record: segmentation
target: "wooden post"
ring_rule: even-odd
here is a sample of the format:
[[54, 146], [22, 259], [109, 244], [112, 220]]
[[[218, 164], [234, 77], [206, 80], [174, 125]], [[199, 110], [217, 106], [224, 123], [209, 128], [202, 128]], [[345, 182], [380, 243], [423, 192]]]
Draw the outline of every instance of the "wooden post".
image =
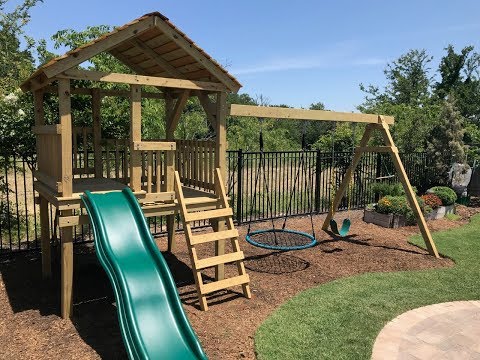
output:
[[134, 150], [134, 142], [141, 142], [141, 85], [131, 85], [131, 112], [130, 127], [131, 131], [130, 138], [130, 188], [134, 191], [141, 191], [142, 179], [141, 180], [142, 173], [141, 152]]
[[[42, 278], [51, 278], [51, 257], [50, 234], [50, 229], [48, 205], [48, 200], [40, 195], [40, 216], [41, 238], [42, 273]], [[43, 89], [41, 89], [33, 92], [34, 100], [35, 122], [35, 126], [41, 126], [45, 124], [44, 109], [44, 96]], [[37, 139], [37, 154], [42, 151], [39, 147], [39, 144]], [[41, 171], [45, 169], [37, 169]]]
[[394, 165], [399, 176], [399, 179], [402, 184], [411, 208], [416, 218], [420, 230], [426, 246], [431, 256], [432, 255], [439, 259], [439, 255], [432, 237], [427, 225], [424, 217], [416, 198], [415, 192], [413, 190], [399, 155], [398, 150], [394, 143], [393, 139], [389, 130], [388, 124], [380, 116], [381, 126], [380, 130], [386, 146], [391, 146], [391, 154]]
[[[171, 152], [167, 152], [165, 161], [164, 191], [170, 192], [174, 190], [175, 170], [175, 155]], [[175, 129], [172, 125], [172, 117], [174, 110], [174, 101], [172, 97], [170, 92], [165, 93], [166, 115], [166, 141], [174, 141], [174, 133]], [[175, 215], [168, 215], [166, 218], [167, 235], [168, 249], [169, 252], [173, 252], [175, 247]]]
[[333, 202], [333, 206], [331, 203], [329, 211], [325, 220], [322, 227], [323, 230], [326, 231], [330, 225], [330, 221], [333, 217], [336, 212], [354, 172], [360, 160], [363, 153], [363, 149], [367, 144], [373, 130], [372, 125], [368, 124], [366, 127], [365, 131], [359, 145], [355, 150], [352, 162], [348, 168], [340, 186], [336, 193]]
[[[215, 168], [219, 168], [222, 181], [226, 185], [226, 154], [227, 148], [226, 127], [227, 105], [226, 100], [227, 94], [224, 92], [217, 93], [215, 124], [216, 139], [215, 150]], [[225, 240], [220, 240], [215, 243], [215, 253], [217, 256], [225, 254]], [[211, 225], [215, 231], [222, 231], [226, 229], [226, 224], [224, 220], [214, 220]], [[215, 267], [215, 276], [216, 280], [224, 279], [224, 264], [220, 264]]]
[[95, 178], [102, 178], [103, 176], [102, 148], [101, 147], [101, 94], [99, 88], [93, 88], [92, 91], [92, 107], [93, 129], [94, 158], [94, 168]]
[[[72, 171], [72, 125], [71, 110], [70, 81], [67, 79], [58, 79], [59, 107], [60, 122], [62, 127], [61, 136], [61, 170], [62, 196], [67, 197], [72, 195], [73, 180]], [[71, 227], [62, 228], [61, 243], [61, 314], [63, 318], [69, 318], [72, 314], [72, 298], [73, 276], [73, 232]], [[69, 216], [73, 215], [72, 210], [61, 211], [61, 216]]]
[[[165, 95], [166, 109], [166, 141], [174, 141], [174, 133], [178, 125], [181, 115], [190, 95], [190, 90], [185, 90], [175, 102], [168, 91]], [[175, 152], [171, 151], [166, 151], [165, 178], [165, 191], [169, 192], [174, 191], [175, 173]], [[174, 251], [175, 245], [175, 215], [168, 215], [166, 219], [168, 242], [168, 251], [170, 252]]]

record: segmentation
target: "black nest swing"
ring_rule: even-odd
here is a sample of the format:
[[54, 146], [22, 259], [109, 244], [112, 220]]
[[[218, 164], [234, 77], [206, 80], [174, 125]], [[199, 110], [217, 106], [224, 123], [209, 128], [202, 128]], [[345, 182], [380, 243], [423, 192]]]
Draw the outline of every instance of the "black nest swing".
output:
[[302, 150], [298, 168], [295, 177], [292, 190], [289, 197], [287, 210], [285, 214], [283, 224], [281, 228], [275, 227], [274, 218], [271, 221], [272, 228], [251, 231], [253, 213], [256, 206], [257, 189], [261, 171], [263, 174], [263, 185], [266, 196], [267, 207], [273, 215], [272, 203], [266, 175], [265, 162], [265, 156], [263, 142], [263, 129], [261, 128], [259, 137], [260, 149], [260, 158], [255, 179], [253, 199], [250, 209], [250, 219], [246, 239], [247, 242], [254, 246], [266, 249], [285, 251], [306, 249], [317, 244], [315, 236], [310, 197], [308, 197], [308, 207], [310, 211], [311, 234], [304, 232], [285, 228], [287, 220], [291, 213], [292, 203], [301, 170], [306, 173], [305, 156], [305, 129], [302, 135]]

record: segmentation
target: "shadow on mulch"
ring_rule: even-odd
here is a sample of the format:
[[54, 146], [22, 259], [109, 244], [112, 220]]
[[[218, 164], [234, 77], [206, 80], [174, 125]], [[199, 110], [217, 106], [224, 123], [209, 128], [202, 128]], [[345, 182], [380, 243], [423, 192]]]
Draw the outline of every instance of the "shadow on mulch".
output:
[[[108, 277], [98, 261], [91, 245], [79, 245], [75, 247], [74, 272], [74, 296], [73, 317], [72, 322], [83, 341], [96, 351], [101, 358], [110, 359], [127, 359], [119, 327], [114, 295]], [[45, 321], [50, 321], [48, 315], [60, 316], [60, 268], [57, 260], [52, 265], [52, 278], [48, 280], [42, 279], [41, 270], [41, 255], [37, 252], [27, 252], [10, 257], [0, 258], [0, 269], [10, 305], [14, 313], [30, 310], [38, 310]], [[182, 294], [182, 289], [194, 284], [191, 268], [171, 253], [162, 253], [171, 270], [183, 303], [198, 308], [198, 299], [195, 291], [187, 291]], [[220, 291], [208, 295], [209, 304], [219, 304], [243, 295], [234, 291]], [[203, 281], [214, 280], [205, 276]]]

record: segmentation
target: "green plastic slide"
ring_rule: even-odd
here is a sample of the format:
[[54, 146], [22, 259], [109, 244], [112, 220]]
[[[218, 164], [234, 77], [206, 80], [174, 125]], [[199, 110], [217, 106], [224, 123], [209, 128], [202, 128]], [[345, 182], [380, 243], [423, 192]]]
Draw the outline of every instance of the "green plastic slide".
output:
[[97, 255], [111, 282], [115, 295], [121, 332], [130, 359], [207, 359], [205, 354], [183, 310], [172, 276], [164, 259], [152, 237], [142, 211], [137, 200], [130, 189], [126, 188], [121, 192], [112, 192], [104, 194], [93, 194], [87, 190], [82, 197], [90, 218], [94, 234]]

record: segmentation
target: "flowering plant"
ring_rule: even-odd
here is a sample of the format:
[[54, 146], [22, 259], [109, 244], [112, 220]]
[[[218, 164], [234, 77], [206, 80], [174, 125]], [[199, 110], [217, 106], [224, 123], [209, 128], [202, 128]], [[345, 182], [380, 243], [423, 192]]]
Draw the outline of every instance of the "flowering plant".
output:
[[441, 206], [442, 205], [442, 201], [437, 195], [433, 194], [426, 194], [421, 196], [421, 197], [424, 201], [426, 206], [430, 206], [433, 209], [435, 209]]

